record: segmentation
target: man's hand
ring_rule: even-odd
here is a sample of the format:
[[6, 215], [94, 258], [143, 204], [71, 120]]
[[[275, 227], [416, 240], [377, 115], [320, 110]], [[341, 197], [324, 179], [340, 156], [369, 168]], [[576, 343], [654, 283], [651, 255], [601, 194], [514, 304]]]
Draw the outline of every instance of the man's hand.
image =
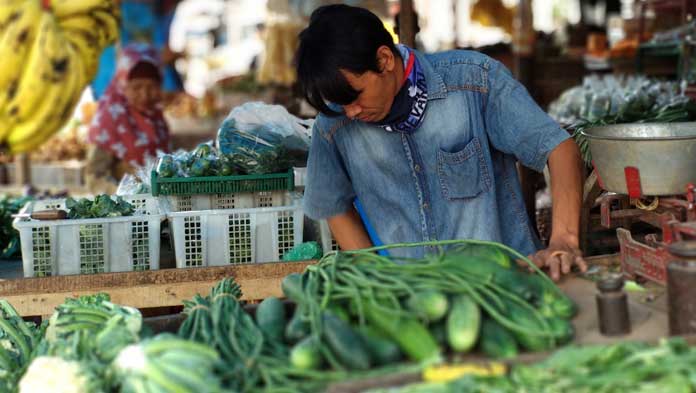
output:
[[555, 281], [559, 280], [562, 274], [566, 274], [570, 273], [572, 266], [575, 265], [584, 273], [587, 269], [587, 265], [582, 256], [580, 249], [571, 242], [557, 241], [552, 240], [547, 248], [529, 256], [529, 257], [539, 268], [548, 269], [550, 277]]
[[548, 162], [551, 176], [552, 208], [552, 231], [548, 248], [540, 251], [529, 257], [538, 267], [548, 268], [549, 274], [554, 281], [559, 280], [561, 275], [569, 273], [573, 265], [577, 265], [581, 271], [586, 271], [587, 267], [579, 248], [580, 214], [582, 199], [582, 163], [578, 147], [571, 138], [561, 143], [551, 152]]

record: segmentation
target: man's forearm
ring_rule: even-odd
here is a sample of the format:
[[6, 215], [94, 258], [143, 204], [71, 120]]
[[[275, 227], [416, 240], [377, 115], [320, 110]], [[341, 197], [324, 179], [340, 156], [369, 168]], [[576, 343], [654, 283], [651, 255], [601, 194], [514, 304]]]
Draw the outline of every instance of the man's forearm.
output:
[[579, 247], [579, 226], [582, 197], [582, 162], [579, 151], [573, 140], [566, 140], [555, 148], [550, 155], [548, 161], [551, 178], [551, 188], [553, 204], [552, 209], [552, 227], [551, 242], [558, 241], [564, 242], [575, 247]]
[[343, 214], [332, 217], [327, 220], [333, 236], [341, 250], [353, 250], [357, 249], [368, 248], [372, 246], [371, 242], [358, 213], [352, 206], [349, 211]]

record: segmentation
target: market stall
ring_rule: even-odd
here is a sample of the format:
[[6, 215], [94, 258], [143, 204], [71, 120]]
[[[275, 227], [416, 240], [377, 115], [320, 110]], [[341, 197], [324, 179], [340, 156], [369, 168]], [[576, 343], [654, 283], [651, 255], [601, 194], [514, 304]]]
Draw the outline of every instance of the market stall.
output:
[[[312, 9], [327, 2], [268, 1], [265, 27], [234, 14], [243, 9], [260, 10], [256, 2], [223, 2], [194, 16], [214, 30], [189, 32], [181, 53], [162, 51], [163, 66], [195, 73], [205, 68], [215, 71], [188, 79], [203, 81], [188, 92], [165, 93], [166, 99], [134, 114], [129, 111], [133, 85], [117, 86], [123, 89], [108, 105], [80, 97], [97, 74], [100, 54], [114, 43], [129, 49], [128, 39], [144, 39], [149, 27], [118, 1], [7, 1], [0, 13], [0, 68], [0, 127], [0, 172], [7, 195], [0, 203], [0, 392], [45, 392], [337, 392], [405, 393], [426, 392], [696, 392], [696, 346], [693, 311], [696, 228], [696, 175], [695, 169], [696, 105], [689, 97], [694, 84], [693, 8], [690, 2], [651, 0], [632, 5], [635, 15], [608, 19], [589, 32], [584, 9], [578, 24], [556, 38], [536, 33], [533, 1], [522, 1], [514, 11], [496, 3], [509, 18], [505, 41], [486, 52], [511, 68], [535, 101], [575, 140], [585, 165], [578, 245], [588, 266], [567, 264], [556, 283], [561, 265], [545, 266], [503, 243], [470, 239], [436, 240], [440, 222], [422, 242], [381, 245], [374, 224], [400, 217], [399, 208], [372, 223], [358, 199], [350, 201], [374, 248], [341, 251], [334, 223], [310, 219], [305, 207], [314, 111], [295, 87], [297, 34], [307, 24]], [[485, 0], [473, 18], [465, 1], [434, 3], [404, 0], [358, 2], [375, 13], [391, 37], [393, 18], [398, 16], [399, 40], [413, 48], [423, 43], [416, 34], [432, 34], [446, 7], [456, 38], [437, 49], [457, 48], [469, 22], [486, 14]], [[452, 206], [480, 198], [487, 180], [485, 146], [478, 142], [459, 152], [437, 151], [436, 187]], [[517, 216], [536, 216], [541, 242], [548, 242], [553, 222], [549, 180], [518, 164], [503, 184], [525, 202], [504, 205]], [[220, 41], [244, 42], [257, 34], [266, 52], [249, 56], [238, 44], [239, 58], [258, 56], [244, 72], [222, 76]], [[128, 168], [104, 175], [114, 193], [88, 190], [84, 174], [112, 156], [95, 156], [95, 146], [114, 153]], [[156, 56], [145, 54], [150, 70], [127, 65], [146, 88], [163, 81]], [[490, 94], [476, 73], [468, 82], [450, 88], [450, 94]], [[406, 133], [398, 137], [412, 160], [415, 143]], [[372, 154], [372, 175], [391, 171]], [[420, 182], [425, 162], [414, 161], [412, 177]], [[426, 249], [416, 258], [393, 250]], [[418, 201], [414, 209], [428, 210], [431, 200]], [[129, 140], [123, 127], [134, 124], [136, 132]], [[148, 151], [141, 157], [127, 155], [129, 149]], [[499, 65], [489, 62], [471, 68], [486, 70]], [[549, 255], [563, 261], [564, 250]], [[459, 183], [441, 181], [457, 174]], [[344, 168], [347, 162], [324, 164]]]

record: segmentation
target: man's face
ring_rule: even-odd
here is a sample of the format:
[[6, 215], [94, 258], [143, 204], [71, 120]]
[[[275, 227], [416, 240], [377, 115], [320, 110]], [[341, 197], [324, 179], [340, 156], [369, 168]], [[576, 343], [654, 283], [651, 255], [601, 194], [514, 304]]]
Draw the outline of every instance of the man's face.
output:
[[403, 74], [403, 65], [397, 67], [397, 61], [401, 61], [393, 55], [387, 47], [383, 46], [377, 51], [378, 62], [381, 66], [382, 72], [378, 73], [369, 71], [359, 75], [345, 70], [340, 70], [352, 88], [359, 92], [359, 96], [354, 102], [343, 106], [346, 116], [365, 122], [378, 122], [388, 115], [394, 99], [400, 87], [399, 81]]

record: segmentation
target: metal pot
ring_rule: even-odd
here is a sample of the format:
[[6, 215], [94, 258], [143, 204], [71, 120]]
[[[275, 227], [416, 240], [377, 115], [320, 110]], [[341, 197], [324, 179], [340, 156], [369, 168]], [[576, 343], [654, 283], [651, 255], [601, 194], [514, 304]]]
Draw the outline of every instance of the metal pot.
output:
[[593, 162], [603, 188], [608, 191], [635, 196], [635, 177], [639, 177], [640, 196], [652, 196], [684, 194], [689, 183], [696, 184], [696, 122], [686, 122], [682, 123], [636, 123], [594, 127], [581, 132], [588, 140]]

